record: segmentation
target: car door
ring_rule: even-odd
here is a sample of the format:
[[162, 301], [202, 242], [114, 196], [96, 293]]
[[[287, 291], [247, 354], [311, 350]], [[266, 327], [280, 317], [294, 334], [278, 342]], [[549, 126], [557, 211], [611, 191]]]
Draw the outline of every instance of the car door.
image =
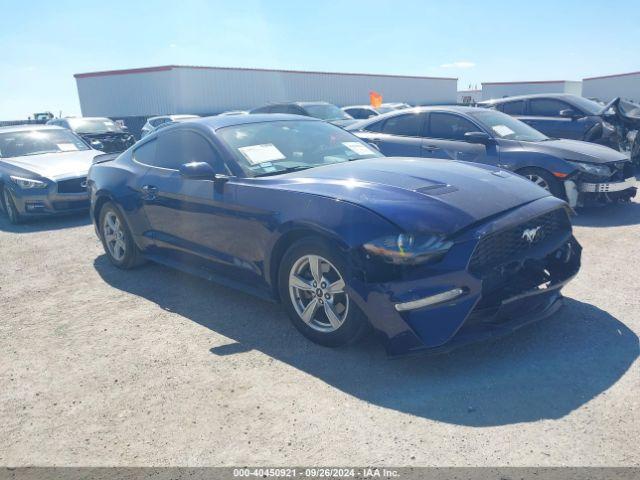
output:
[[409, 112], [392, 116], [366, 127], [367, 133], [361, 137], [371, 143], [375, 144], [382, 153], [388, 156], [396, 156], [419, 157], [422, 140], [420, 136], [423, 129], [426, 116], [425, 112]]
[[458, 160], [483, 163], [496, 164], [498, 160], [498, 152], [495, 144], [486, 145], [477, 143], [472, 143], [465, 140], [465, 133], [470, 132], [484, 131], [481, 127], [461, 115], [451, 112], [436, 112], [430, 112], [426, 126], [424, 138], [421, 147], [421, 156], [425, 157]]
[[[528, 102], [526, 114], [518, 118], [546, 135], [553, 138], [582, 139], [585, 132], [585, 123], [580, 121], [580, 117], [584, 117], [584, 114], [568, 103], [555, 98], [532, 98]], [[575, 115], [573, 118], [560, 116], [560, 112], [564, 110], [574, 111]]]
[[237, 233], [232, 189], [225, 188], [211, 179], [185, 179], [178, 170], [181, 165], [192, 162], [208, 162], [217, 173], [228, 174], [218, 152], [203, 134], [186, 128], [163, 131], [158, 136], [156, 154], [140, 183], [145, 212], [149, 223], [157, 254], [170, 259], [176, 257], [191, 259], [202, 267], [215, 269], [225, 275], [238, 276], [238, 263], [230, 253]]

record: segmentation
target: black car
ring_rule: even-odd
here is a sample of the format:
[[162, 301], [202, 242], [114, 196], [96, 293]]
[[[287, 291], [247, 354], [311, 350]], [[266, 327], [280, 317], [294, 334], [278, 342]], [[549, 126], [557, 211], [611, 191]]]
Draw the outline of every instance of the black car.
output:
[[313, 117], [320, 119], [339, 126], [344, 127], [357, 121], [350, 115], [331, 103], [320, 101], [312, 102], [290, 102], [269, 104], [252, 110], [248, 113], [254, 114], [259, 113], [273, 113], [292, 114]]
[[619, 133], [608, 112], [609, 107], [580, 96], [569, 94], [536, 94], [530, 95], [508, 97], [480, 102], [478, 106], [491, 108], [515, 117], [528, 124], [549, 137], [579, 140], [600, 144], [619, 150], [621, 139]]
[[363, 140], [376, 145], [383, 154], [390, 156], [437, 158], [489, 164], [520, 174], [559, 197], [568, 201], [573, 208], [591, 203], [604, 203], [616, 201], [629, 201], [636, 193], [636, 183], [631, 162], [626, 155], [611, 148], [582, 141], [550, 138], [520, 121], [503, 113], [488, 109], [457, 106], [421, 107], [393, 112], [368, 119], [347, 127]]
[[105, 117], [78, 117], [76, 118], [59, 118], [50, 120], [47, 124], [54, 125], [69, 129], [81, 137], [93, 148], [101, 151], [105, 153], [118, 153], [124, 151], [135, 143], [135, 137], [119, 125], [110, 119]]

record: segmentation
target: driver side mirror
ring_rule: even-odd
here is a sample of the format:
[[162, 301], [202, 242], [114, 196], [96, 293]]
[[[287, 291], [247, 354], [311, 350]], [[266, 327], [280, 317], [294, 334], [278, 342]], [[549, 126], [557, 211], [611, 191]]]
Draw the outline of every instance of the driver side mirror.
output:
[[469, 132], [465, 133], [464, 137], [467, 142], [487, 145], [494, 142], [493, 138], [488, 134], [484, 132], [478, 131], [473, 132]]
[[213, 168], [209, 163], [205, 162], [192, 162], [181, 165], [179, 168], [180, 175], [187, 179], [202, 180], [214, 180], [216, 175], [216, 174]]
[[564, 109], [559, 112], [560, 117], [569, 118], [573, 120], [581, 117], [581, 115], [577, 112], [571, 109]]

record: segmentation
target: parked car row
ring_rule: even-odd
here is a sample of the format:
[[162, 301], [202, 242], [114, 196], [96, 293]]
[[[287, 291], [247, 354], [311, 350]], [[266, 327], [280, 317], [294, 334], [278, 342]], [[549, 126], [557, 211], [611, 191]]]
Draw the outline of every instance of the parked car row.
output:
[[593, 202], [627, 201], [636, 195], [636, 182], [631, 162], [627, 155], [607, 147], [586, 142], [550, 138], [519, 120], [498, 111], [472, 107], [420, 107], [391, 113], [359, 122], [346, 127], [361, 138], [377, 146], [384, 155], [436, 158], [484, 163], [519, 173], [560, 198], [567, 200], [573, 208]]
[[478, 106], [494, 109], [516, 117], [550, 137], [580, 140], [604, 145], [629, 154], [633, 162], [640, 166], [640, 137], [636, 134], [640, 128], [640, 106], [617, 98], [606, 104], [570, 94], [537, 94], [502, 98], [480, 102]]

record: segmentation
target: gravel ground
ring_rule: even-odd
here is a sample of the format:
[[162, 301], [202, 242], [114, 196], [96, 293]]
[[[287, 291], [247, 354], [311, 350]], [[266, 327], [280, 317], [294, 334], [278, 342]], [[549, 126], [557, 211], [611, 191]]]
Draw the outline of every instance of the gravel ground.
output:
[[584, 211], [576, 220], [576, 236], [584, 247], [582, 271], [565, 290], [567, 305], [555, 316], [502, 339], [469, 347], [443, 356], [390, 360], [373, 337], [349, 349], [331, 350], [311, 344], [296, 332], [278, 306], [153, 264], [125, 273], [109, 265], [86, 217], [49, 219], [15, 227], [0, 219], [0, 465], [114, 466], [175, 465], [366, 465], [617, 466], [640, 465], [640, 409], [639, 390], [640, 279], [637, 265], [640, 242], [640, 203]]

